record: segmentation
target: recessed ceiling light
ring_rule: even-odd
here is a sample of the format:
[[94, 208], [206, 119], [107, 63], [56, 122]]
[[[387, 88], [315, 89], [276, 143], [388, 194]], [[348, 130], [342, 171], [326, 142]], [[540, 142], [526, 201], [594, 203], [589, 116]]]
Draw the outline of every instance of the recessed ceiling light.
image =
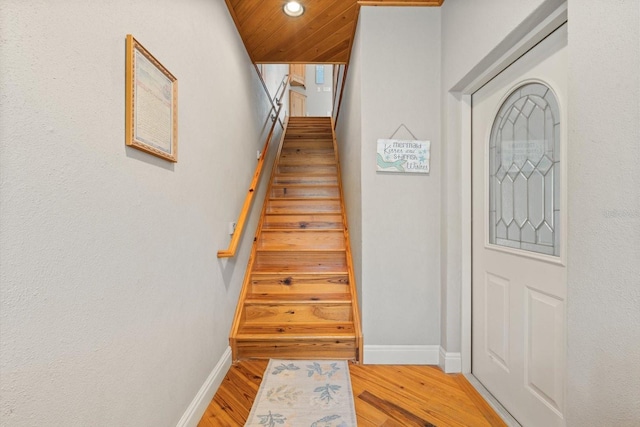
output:
[[284, 13], [288, 15], [288, 16], [295, 17], [301, 16], [304, 12], [304, 8], [303, 7], [299, 2], [295, 1], [289, 1], [284, 7]]

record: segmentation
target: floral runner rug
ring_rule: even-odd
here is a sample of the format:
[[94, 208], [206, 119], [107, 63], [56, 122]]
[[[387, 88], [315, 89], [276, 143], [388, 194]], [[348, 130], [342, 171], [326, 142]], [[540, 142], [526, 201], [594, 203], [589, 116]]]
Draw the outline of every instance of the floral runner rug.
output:
[[347, 361], [275, 360], [271, 359], [267, 367], [262, 382], [245, 426], [268, 427], [357, 427], [353, 396]]

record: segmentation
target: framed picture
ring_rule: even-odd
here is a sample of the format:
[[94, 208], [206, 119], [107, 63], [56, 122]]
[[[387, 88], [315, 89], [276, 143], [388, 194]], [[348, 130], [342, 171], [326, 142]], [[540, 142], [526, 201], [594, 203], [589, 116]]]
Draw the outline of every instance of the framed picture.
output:
[[126, 130], [126, 145], [134, 147], [172, 162], [177, 162], [177, 79], [130, 34], [126, 38], [126, 118], [125, 122]]

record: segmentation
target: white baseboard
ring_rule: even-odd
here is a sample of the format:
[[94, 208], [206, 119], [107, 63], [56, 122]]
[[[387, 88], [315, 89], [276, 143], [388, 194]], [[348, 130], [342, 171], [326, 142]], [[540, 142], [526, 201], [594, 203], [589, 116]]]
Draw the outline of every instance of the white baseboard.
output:
[[223, 354], [183, 415], [177, 425], [177, 427], [195, 427], [197, 425], [227, 373], [232, 363], [231, 347], [228, 347]]
[[364, 364], [383, 364], [406, 365], [412, 364], [419, 365], [438, 365], [439, 359], [439, 345], [364, 345]]
[[439, 352], [439, 361], [438, 366], [446, 373], [462, 373], [461, 352], [446, 352], [443, 347], [440, 347]]

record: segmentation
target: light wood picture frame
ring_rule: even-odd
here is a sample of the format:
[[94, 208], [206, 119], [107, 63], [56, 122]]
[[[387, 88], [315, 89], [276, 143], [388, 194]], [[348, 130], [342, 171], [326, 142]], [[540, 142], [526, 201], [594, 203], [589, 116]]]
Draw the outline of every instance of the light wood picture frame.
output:
[[177, 108], [177, 99], [178, 83], [176, 78], [129, 33], [126, 38], [126, 88], [125, 92], [126, 102], [126, 145], [131, 146], [172, 162], [177, 162], [178, 117]]

